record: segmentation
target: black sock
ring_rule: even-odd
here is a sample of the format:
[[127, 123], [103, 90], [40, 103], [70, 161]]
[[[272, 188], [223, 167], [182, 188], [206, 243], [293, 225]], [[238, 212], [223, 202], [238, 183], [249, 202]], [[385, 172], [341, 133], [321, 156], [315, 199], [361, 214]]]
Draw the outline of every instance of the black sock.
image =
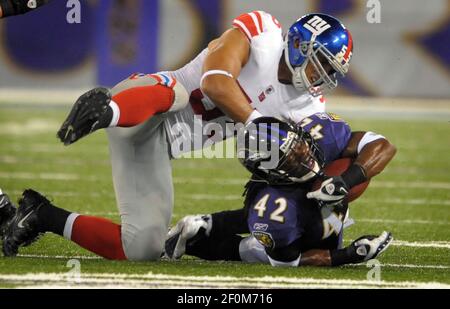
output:
[[39, 224], [42, 232], [51, 232], [59, 235], [64, 236], [64, 230], [67, 219], [70, 216], [71, 212], [65, 210], [51, 205], [42, 205], [39, 211]]
[[106, 112], [99, 118], [99, 122], [96, 127], [97, 129], [108, 128], [110, 125], [114, 115], [113, 113], [113, 109], [109, 106], [106, 108]]
[[332, 266], [339, 266], [349, 264], [359, 263], [363, 261], [364, 260], [364, 256], [360, 256], [357, 252], [356, 247], [352, 245], [348, 246], [348, 247], [341, 249], [330, 250], [330, 252], [331, 262]]
[[230, 235], [241, 234], [249, 233], [246, 217], [246, 212], [244, 208], [240, 209], [231, 211], [225, 211], [217, 213], [212, 214], [212, 227], [210, 235], [212, 237], [218, 237], [226, 235]]
[[239, 246], [241, 241], [243, 237], [236, 235], [230, 235], [224, 238], [206, 237], [201, 239], [195, 242], [186, 246], [186, 254], [200, 258], [206, 260], [210, 260], [241, 261], [239, 250]]

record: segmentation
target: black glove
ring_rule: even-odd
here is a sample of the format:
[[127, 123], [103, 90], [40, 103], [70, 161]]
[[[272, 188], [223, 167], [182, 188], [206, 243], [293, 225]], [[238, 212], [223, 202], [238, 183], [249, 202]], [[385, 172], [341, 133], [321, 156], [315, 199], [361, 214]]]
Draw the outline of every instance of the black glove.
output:
[[52, 0], [0, 0], [0, 5], [2, 9], [3, 15], [3, 17], [5, 17], [23, 14], [33, 10], [50, 2]]

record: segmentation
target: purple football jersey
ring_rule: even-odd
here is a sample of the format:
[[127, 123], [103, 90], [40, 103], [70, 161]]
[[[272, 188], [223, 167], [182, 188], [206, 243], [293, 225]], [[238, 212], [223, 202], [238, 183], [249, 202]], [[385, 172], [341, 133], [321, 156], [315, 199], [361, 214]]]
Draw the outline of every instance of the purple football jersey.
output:
[[302, 120], [300, 124], [304, 130], [310, 133], [312, 137], [318, 144], [324, 154], [326, 164], [331, 162], [339, 158], [346, 147], [351, 137], [351, 129], [349, 125], [337, 115], [330, 113], [317, 113]]

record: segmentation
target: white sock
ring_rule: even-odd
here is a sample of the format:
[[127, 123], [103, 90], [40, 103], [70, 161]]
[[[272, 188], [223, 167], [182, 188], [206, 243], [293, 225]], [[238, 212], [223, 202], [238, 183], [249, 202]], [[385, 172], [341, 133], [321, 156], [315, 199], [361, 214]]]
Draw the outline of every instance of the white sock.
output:
[[73, 225], [75, 221], [80, 215], [76, 213], [71, 213], [73, 214], [70, 214], [66, 221], [63, 234], [65, 239], [71, 240]]
[[110, 124], [109, 127], [115, 127], [118, 125], [120, 117], [120, 111], [119, 107], [116, 102], [115, 103], [112, 99], [109, 104], [113, 112], [113, 116]]

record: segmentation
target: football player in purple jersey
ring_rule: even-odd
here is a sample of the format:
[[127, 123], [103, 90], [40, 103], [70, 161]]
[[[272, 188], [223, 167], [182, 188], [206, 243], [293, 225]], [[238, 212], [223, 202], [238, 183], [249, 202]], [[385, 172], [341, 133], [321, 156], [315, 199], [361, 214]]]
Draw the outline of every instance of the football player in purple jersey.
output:
[[[351, 189], [379, 174], [397, 153], [395, 147], [382, 136], [371, 132], [352, 132], [348, 124], [334, 114], [319, 113], [306, 118], [298, 125], [287, 124], [273, 118], [259, 118], [246, 129], [246, 141], [253, 139], [267, 143], [271, 143], [272, 147], [252, 147], [247, 143], [241, 148], [244, 153], [240, 162], [254, 175], [246, 187], [245, 209], [217, 213], [210, 215], [189, 216], [182, 219], [169, 233], [166, 245], [166, 254], [171, 258], [180, 258], [184, 253], [210, 260], [228, 260], [269, 263], [274, 266], [298, 266], [302, 265], [325, 266], [335, 266], [366, 261], [375, 257], [385, 250], [393, 239], [390, 233], [384, 232], [379, 236], [362, 236], [347, 247], [342, 249], [342, 240], [344, 228], [350, 223], [348, 216], [348, 204], [345, 200]], [[329, 177], [323, 173], [323, 167], [340, 158], [351, 158], [353, 162], [341, 176]], [[268, 160], [271, 155], [267, 149], [274, 149], [273, 145], [280, 150], [278, 164], [273, 168], [265, 168], [262, 163]], [[312, 182], [318, 179], [321, 184], [317, 189], [312, 190]], [[246, 233], [251, 233], [250, 237], [239, 236]]]

